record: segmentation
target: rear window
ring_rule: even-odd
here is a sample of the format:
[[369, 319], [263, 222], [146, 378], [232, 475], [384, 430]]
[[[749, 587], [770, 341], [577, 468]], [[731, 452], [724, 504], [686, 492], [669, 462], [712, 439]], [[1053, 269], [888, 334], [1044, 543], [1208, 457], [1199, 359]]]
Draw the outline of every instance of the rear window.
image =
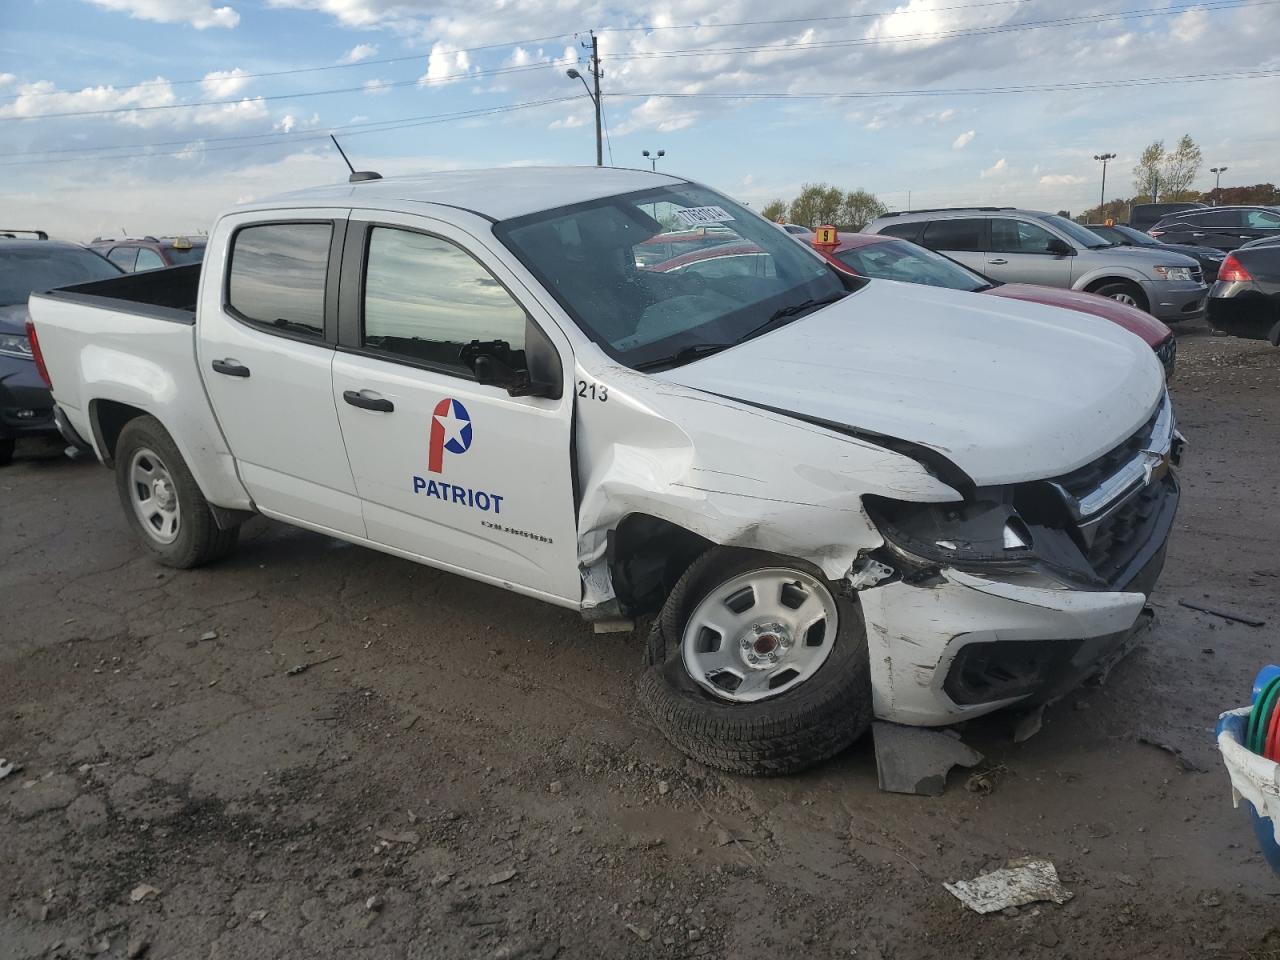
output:
[[243, 319], [293, 334], [322, 338], [324, 331], [325, 288], [332, 230], [330, 223], [286, 223], [243, 227], [233, 239], [228, 277], [228, 305]]
[[98, 254], [82, 248], [32, 244], [13, 248], [0, 239], [0, 306], [26, 303], [31, 293], [45, 291], [77, 283], [119, 277], [122, 272]]
[[923, 245], [931, 249], [959, 251], [984, 251], [984, 220], [979, 218], [959, 218], [929, 222], [923, 234]]

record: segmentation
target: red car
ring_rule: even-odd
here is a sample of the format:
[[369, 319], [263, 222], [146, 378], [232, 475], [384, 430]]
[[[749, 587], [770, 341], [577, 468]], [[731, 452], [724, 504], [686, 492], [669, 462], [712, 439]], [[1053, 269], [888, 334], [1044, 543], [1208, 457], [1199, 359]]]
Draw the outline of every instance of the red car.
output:
[[908, 241], [883, 235], [846, 234], [840, 237], [830, 228], [819, 228], [817, 239], [824, 239], [824, 229], [830, 230], [834, 243], [813, 243], [814, 248], [840, 270], [857, 276], [931, 285], [1039, 303], [1094, 315], [1115, 323], [1140, 337], [1154, 350], [1164, 366], [1167, 378], [1173, 375], [1176, 357], [1176, 341], [1169, 327], [1146, 312], [1112, 299], [1095, 294], [1027, 284], [1000, 284], [939, 254]]

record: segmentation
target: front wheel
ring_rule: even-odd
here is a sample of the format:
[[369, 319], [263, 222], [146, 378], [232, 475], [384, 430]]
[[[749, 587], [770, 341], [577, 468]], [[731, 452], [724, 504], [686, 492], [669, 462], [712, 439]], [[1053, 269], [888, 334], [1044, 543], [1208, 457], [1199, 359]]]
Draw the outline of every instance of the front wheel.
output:
[[1092, 293], [1109, 298], [1144, 311], [1149, 311], [1149, 306], [1145, 295], [1139, 286], [1129, 281], [1110, 281], [1102, 284], [1094, 289]]
[[835, 595], [816, 567], [766, 553], [716, 548], [701, 556], [684, 574], [665, 603], [650, 636], [650, 665], [639, 681], [639, 696], [655, 723], [673, 745], [700, 762], [729, 772], [776, 776], [798, 771], [834, 756], [859, 738], [870, 725], [872, 710], [868, 652], [862, 616], [855, 602]]
[[209, 506], [172, 439], [157, 419], [143, 416], [129, 421], [121, 432], [114, 452], [118, 492], [127, 517], [141, 544], [160, 564], [180, 568], [194, 568], [220, 558], [233, 550], [238, 538], [238, 527], [223, 531], [216, 524]]

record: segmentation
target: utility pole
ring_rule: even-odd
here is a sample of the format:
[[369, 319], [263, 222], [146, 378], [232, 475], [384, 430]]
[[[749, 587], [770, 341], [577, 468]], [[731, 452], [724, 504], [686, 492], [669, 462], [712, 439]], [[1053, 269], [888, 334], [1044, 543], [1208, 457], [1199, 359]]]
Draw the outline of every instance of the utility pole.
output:
[[590, 68], [594, 84], [594, 90], [576, 68], [571, 68], [566, 71], [566, 75], [571, 79], [580, 79], [593, 103], [595, 114], [596, 166], [603, 166], [602, 112], [601, 107], [600, 81], [601, 73], [598, 52], [598, 39], [593, 31], [590, 31], [592, 55], [591, 53]]
[[1100, 217], [1104, 216], [1105, 198], [1105, 186], [1107, 165], [1110, 160], [1115, 158], [1117, 154], [1111, 153], [1102, 153], [1104, 154], [1094, 155], [1094, 159], [1102, 163], [1102, 178], [1100, 196], [1099, 213]]

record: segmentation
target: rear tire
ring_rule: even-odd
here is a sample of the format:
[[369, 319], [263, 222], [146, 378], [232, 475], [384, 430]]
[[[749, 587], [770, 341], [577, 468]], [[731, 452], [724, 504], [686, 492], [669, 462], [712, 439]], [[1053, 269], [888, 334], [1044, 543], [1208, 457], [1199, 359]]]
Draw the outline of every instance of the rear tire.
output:
[[239, 527], [223, 530], [217, 526], [208, 504], [171, 437], [158, 420], [148, 415], [129, 420], [120, 433], [114, 452], [118, 492], [128, 520], [142, 546], [161, 564], [177, 568], [194, 568], [217, 560], [231, 552], [238, 540]]
[[[656, 725], [675, 747], [704, 764], [730, 772], [757, 775], [782, 775], [802, 770], [832, 757], [853, 743], [868, 729], [872, 718], [870, 670], [864, 623], [857, 603], [831, 592], [820, 572], [806, 564], [763, 552], [714, 548], [694, 562], [675, 586], [653, 626], [649, 643], [651, 665], [638, 681], [638, 695]], [[754, 572], [776, 574], [781, 571], [794, 573], [797, 584], [803, 582], [809, 592], [828, 591], [820, 600], [833, 602], [837, 621], [835, 636], [823, 639], [832, 645], [813, 673], [779, 693], [748, 702], [731, 701], [711, 692], [691, 676], [682, 649], [691, 619], [724, 586]], [[768, 620], [771, 611], [762, 606], [760, 615]]]
[[1145, 312], [1149, 312], [1149, 304], [1145, 295], [1139, 286], [1129, 281], [1121, 280], [1116, 280], [1103, 283], [1093, 288], [1090, 292], [1133, 306]]
[[0, 466], [8, 465], [12, 460], [15, 452], [16, 442], [15, 438], [8, 438], [4, 439], [0, 439]]

